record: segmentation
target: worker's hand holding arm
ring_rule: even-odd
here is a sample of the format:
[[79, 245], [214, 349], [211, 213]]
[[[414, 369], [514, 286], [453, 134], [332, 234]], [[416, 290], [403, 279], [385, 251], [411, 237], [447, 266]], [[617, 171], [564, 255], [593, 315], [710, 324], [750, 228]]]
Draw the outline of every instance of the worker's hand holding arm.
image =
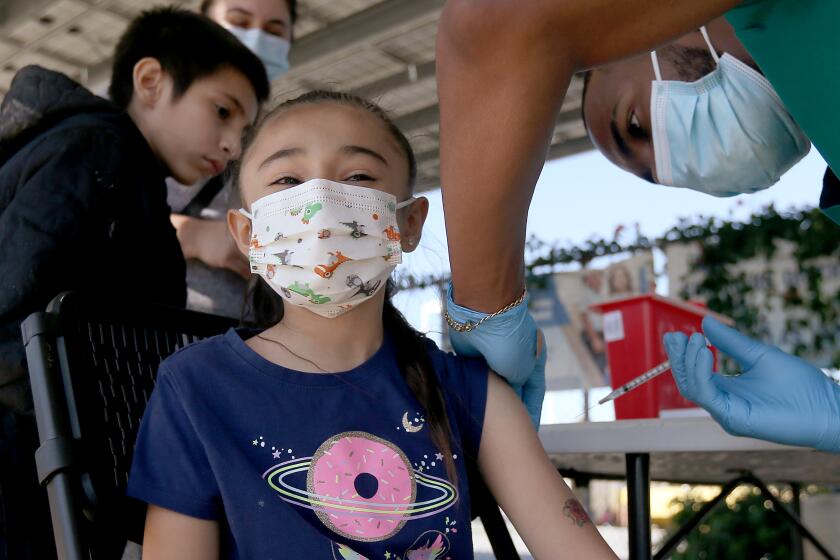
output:
[[544, 338], [527, 309], [527, 298], [511, 309], [494, 317], [486, 318], [486, 314], [476, 312], [453, 303], [451, 285], [447, 295], [447, 313], [452, 320], [461, 324], [477, 324], [484, 319], [478, 327], [467, 332], [450, 329], [450, 339], [454, 350], [459, 354], [467, 356], [483, 356], [492, 370], [506, 372], [504, 377], [522, 399], [534, 425], [538, 429], [545, 390], [545, 368], [547, 357]]
[[713, 357], [702, 334], [696, 333], [689, 339], [683, 333], [666, 333], [664, 340], [675, 380], [683, 396], [705, 408], [726, 431], [734, 435], [753, 437], [783, 444], [805, 446], [840, 454], [840, 387], [819, 369], [775, 347], [753, 340], [707, 316], [703, 322], [703, 331], [711, 344], [736, 360], [743, 370], [740, 376], [723, 376], [712, 371]]
[[[454, 320], [477, 320], [514, 302], [524, 289], [524, 246], [527, 214], [533, 191], [546, 156], [557, 115], [574, 72], [644, 50], [648, 50], [696, 28], [734, 6], [742, 0], [700, 0], [664, 3], [658, 0], [530, 0], [521, 3], [504, 0], [449, 0], [444, 7], [438, 34], [437, 71], [440, 112], [441, 178], [454, 291], [447, 307]], [[516, 387], [526, 378], [526, 403], [533, 418], [544, 391], [544, 375], [536, 356], [537, 328], [523, 307], [509, 318], [494, 320], [503, 334], [499, 336], [482, 327], [466, 336], [453, 336], [455, 350], [471, 349], [486, 356], [491, 367]]]

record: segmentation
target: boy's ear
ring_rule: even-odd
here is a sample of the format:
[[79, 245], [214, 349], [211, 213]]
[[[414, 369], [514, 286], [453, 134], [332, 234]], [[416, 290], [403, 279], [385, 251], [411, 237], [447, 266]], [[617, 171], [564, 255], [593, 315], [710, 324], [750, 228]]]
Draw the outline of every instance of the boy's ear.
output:
[[159, 60], [151, 57], [145, 57], [138, 61], [133, 68], [133, 81], [134, 95], [142, 106], [149, 107], [153, 107], [163, 95], [164, 83], [165, 74]]
[[398, 219], [401, 235], [401, 244], [403, 252], [412, 252], [418, 247], [422, 234], [422, 229], [428, 214], [429, 208], [429, 203], [427, 198], [423, 197], [417, 197], [413, 203], [398, 212], [404, 213]]
[[227, 222], [229, 230], [240, 252], [247, 257], [249, 253], [251, 238], [251, 220], [244, 216], [237, 210], [230, 209], [227, 213]]

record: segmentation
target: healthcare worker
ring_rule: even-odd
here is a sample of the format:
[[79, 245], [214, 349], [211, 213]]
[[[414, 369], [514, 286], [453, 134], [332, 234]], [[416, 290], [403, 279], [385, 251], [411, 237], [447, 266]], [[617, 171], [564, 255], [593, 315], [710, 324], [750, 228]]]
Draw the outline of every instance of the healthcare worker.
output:
[[[809, 151], [811, 145], [806, 135], [724, 18], [718, 18], [705, 26], [649, 53], [643, 53], [585, 72], [582, 104], [584, 121], [593, 143], [609, 160], [625, 170], [654, 183], [690, 189], [721, 197], [754, 192], [771, 186]], [[828, 169], [820, 206], [827, 215], [840, 223], [840, 202], [836, 176]]]
[[[447, 307], [447, 320], [461, 327], [452, 344], [462, 353], [483, 353], [493, 369], [523, 388], [530, 411], [539, 410], [544, 390], [544, 371], [537, 362], [538, 330], [521, 301], [524, 288], [524, 242], [528, 207], [551, 140], [555, 122], [573, 73], [653, 50], [699, 28], [725, 14], [742, 43], [797, 123], [834, 169], [840, 168], [840, 106], [835, 102], [840, 89], [840, 33], [840, 4], [834, 0], [800, 2], [793, 0], [698, 0], [667, 4], [654, 0], [592, 0], [511, 2], [507, 0], [451, 0], [445, 5], [438, 34], [437, 71], [441, 118], [440, 130], [441, 176], [452, 276]], [[814, 445], [812, 434], [837, 414], [836, 407], [826, 407], [826, 400], [839, 398], [832, 386], [819, 382], [767, 387], [777, 392], [773, 398], [759, 399], [748, 393], [739, 396], [752, 408], [753, 420], [791, 413], [794, 418], [783, 440], [787, 443]], [[810, 367], [779, 351], [765, 352], [750, 371], [758, 377]], [[723, 329], [715, 335], [718, 348], [740, 348], [741, 334]], [[775, 440], [773, 430], [741, 433]], [[826, 398], [815, 401], [816, 386], [825, 389]], [[746, 427], [737, 422], [729, 427], [736, 433]], [[699, 383], [710, 383], [710, 377], [701, 377]]]

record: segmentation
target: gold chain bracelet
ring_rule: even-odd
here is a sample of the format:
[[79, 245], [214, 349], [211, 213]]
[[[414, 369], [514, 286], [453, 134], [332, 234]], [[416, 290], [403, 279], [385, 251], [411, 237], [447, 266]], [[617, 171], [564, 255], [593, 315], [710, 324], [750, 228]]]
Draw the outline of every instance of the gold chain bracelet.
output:
[[475, 323], [468, 321], [464, 323], [459, 323], [452, 319], [448, 312], [444, 311], [443, 316], [450, 328], [458, 332], [469, 332], [475, 330], [486, 321], [492, 318], [502, 314], [522, 304], [526, 296], [527, 290], [523, 290], [522, 294], [515, 300], [503, 308], [496, 312], [485, 316]]

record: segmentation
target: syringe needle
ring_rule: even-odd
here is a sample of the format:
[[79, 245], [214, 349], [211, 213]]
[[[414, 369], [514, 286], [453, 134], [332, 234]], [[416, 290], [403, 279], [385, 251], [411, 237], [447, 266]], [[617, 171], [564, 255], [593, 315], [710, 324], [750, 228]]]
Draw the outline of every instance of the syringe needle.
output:
[[651, 369], [618, 388], [605, 397], [599, 400], [599, 405], [615, 399], [627, 393], [666, 372], [670, 370], [670, 362], [666, 361]]

